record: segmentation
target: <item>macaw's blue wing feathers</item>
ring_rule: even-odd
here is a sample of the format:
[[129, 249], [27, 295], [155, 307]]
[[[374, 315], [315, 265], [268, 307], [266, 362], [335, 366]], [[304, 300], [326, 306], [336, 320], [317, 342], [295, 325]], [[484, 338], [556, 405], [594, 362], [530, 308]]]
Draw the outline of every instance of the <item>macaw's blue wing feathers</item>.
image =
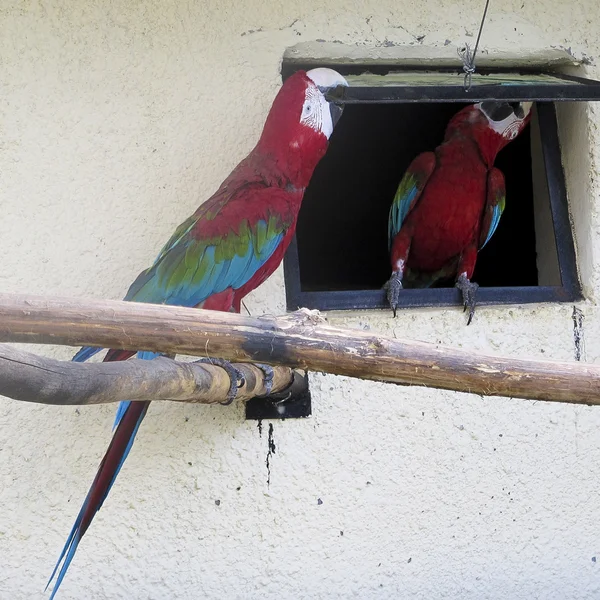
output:
[[237, 289], [246, 284], [252, 277], [269, 259], [281, 242], [285, 234], [286, 225], [276, 218], [269, 218], [268, 222], [262, 218], [252, 225], [246, 220], [242, 220], [224, 236], [199, 238], [194, 235], [194, 231], [188, 225], [177, 240], [171, 241], [168, 251], [160, 253], [152, 267], [140, 274], [126, 295], [126, 300], [192, 307], [196, 306], [212, 295], [219, 294], [228, 288]]
[[59, 588], [81, 540], [96, 513], [100, 509], [112, 486], [132, 446], [136, 434], [149, 406], [149, 402], [130, 402], [119, 424], [107, 451], [101, 463], [96, 476], [88, 493], [46, 587], [46, 590], [58, 571], [58, 576], [49, 600], [53, 599]]
[[431, 174], [435, 168], [436, 162], [435, 154], [432, 152], [425, 152], [416, 157], [411, 163], [407, 169], [398, 187], [390, 209], [388, 223], [388, 245], [390, 250], [394, 238], [400, 230], [404, 221], [409, 213], [415, 206]]
[[506, 194], [504, 177], [501, 171], [496, 168], [492, 168], [488, 176], [487, 187], [487, 199], [482, 218], [482, 222], [480, 232], [480, 249], [484, 247], [489, 241], [496, 230], [505, 207], [505, 198]]

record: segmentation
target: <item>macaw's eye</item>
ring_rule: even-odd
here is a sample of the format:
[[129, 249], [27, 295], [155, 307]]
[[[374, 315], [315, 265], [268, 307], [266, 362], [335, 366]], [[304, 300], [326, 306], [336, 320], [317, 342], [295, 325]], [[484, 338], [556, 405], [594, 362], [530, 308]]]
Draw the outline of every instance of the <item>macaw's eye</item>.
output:
[[303, 107], [301, 116], [301, 120], [305, 122], [311, 121], [318, 117], [318, 105], [312, 100], [310, 100], [305, 103]]

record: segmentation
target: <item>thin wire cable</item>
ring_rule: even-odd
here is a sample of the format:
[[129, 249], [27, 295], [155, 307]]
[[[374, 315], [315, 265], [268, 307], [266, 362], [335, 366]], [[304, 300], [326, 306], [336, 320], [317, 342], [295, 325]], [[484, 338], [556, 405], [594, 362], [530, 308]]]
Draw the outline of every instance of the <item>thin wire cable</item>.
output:
[[475, 73], [475, 59], [487, 13], [490, 0], [486, 0], [486, 2], [475, 46], [473, 52], [471, 52], [471, 48], [467, 42], [464, 47], [458, 49], [458, 54], [463, 63], [463, 70], [465, 74], [464, 79], [464, 88], [466, 92], [470, 89], [472, 80], [472, 74]]

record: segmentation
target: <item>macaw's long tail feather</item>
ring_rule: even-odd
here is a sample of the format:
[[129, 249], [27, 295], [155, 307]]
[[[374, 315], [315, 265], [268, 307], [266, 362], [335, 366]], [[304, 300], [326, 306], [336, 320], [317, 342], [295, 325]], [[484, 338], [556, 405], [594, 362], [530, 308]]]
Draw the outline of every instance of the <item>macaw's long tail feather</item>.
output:
[[[131, 448], [139, 427], [148, 409], [150, 402], [137, 402], [123, 401], [119, 405], [115, 422], [116, 431], [96, 475], [47, 585], [46, 590], [58, 571], [58, 576], [50, 600], [52, 600], [60, 586], [77, 549], [79, 543], [107, 496]], [[126, 360], [137, 353], [133, 351], [115, 350], [111, 348], [104, 359], [105, 362]], [[103, 349], [101, 348], [84, 347], [72, 359], [77, 362], [83, 362]], [[140, 352], [138, 358], [149, 360], [158, 355], [150, 352]]]
[[49, 600], [53, 599], [63, 579], [77, 549], [79, 543], [107, 496], [131, 448], [139, 427], [151, 402], [130, 402], [121, 419], [80, 511], [46, 587], [46, 590], [58, 571], [58, 577]]

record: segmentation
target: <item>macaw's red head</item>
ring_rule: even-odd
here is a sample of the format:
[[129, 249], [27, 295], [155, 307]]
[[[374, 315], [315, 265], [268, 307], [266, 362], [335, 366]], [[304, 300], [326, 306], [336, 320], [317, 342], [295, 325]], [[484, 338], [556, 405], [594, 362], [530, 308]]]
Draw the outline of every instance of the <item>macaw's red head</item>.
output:
[[346, 80], [336, 71], [326, 68], [317, 68], [309, 71], [298, 71], [286, 80], [276, 96], [266, 120], [256, 151], [275, 160], [278, 169], [299, 189], [304, 188], [308, 185], [314, 169], [326, 151], [329, 138], [342, 112], [342, 107], [326, 99], [326, 92], [341, 85], [348, 86]]
[[527, 125], [531, 117], [532, 102], [508, 102], [488, 100], [464, 108], [453, 117], [446, 130], [445, 141], [459, 137], [468, 137], [475, 140], [488, 166], [492, 166], [498, 152], [519, 135]]

